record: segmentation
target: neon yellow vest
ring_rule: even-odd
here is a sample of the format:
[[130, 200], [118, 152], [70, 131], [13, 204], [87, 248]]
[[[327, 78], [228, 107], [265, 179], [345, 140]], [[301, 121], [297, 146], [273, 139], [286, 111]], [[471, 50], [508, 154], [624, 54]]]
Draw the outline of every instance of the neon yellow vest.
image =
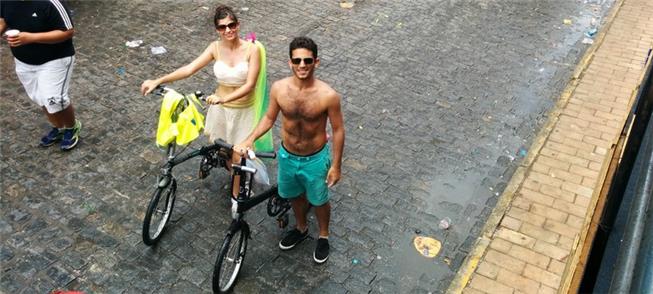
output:
[[[197, 109], [195, 103], [201, 105], [197, 99], [193, 94], [185, 96], [173, 90], [168, 89], [164, 97], [161, 106], [156, 138], [157, 145], [161, 147], [166, 147], [174, 141], [177, 145], [185, 145], [191, 142], [199, 136], [204, 127], [204, 117]], [[181, 102], [187, 105], [177, 116], [176, 111]]]

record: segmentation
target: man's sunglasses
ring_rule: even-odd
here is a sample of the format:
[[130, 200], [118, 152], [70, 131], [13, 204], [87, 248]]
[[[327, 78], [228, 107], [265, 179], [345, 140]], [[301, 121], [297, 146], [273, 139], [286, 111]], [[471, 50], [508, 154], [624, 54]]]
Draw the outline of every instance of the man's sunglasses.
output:
[[291, 60], [292, 64], [297, 65], [298, 65], [301, 63], [302, 59], [305, 65], [309, 65], [313, 64], [314, 60], [313, 58], [292, 58]]
[[231, 22], [231, 23], [224, 25], [218, 25], [217, 28], [218, 31], [225, 31], [227, 27], [231, 30], [235, 30], [238, 27], [239, 23], [237, 22]]

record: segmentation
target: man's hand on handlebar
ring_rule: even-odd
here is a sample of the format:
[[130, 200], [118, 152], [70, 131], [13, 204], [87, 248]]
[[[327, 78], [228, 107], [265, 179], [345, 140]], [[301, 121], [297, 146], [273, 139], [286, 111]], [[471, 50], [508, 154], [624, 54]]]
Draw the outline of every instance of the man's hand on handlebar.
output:
[[232, 151], [233, 149], [232, 156], [232, 162], [239, 162], [242, 157], [248, 157], [249, 159], [248, 151], [253, 149], [252, 148], [252, 143], [249, 143], [245, 141], [240, 143], [233, 146]]
[[155, 80], [146, 80], [142, 83], [141, 88], [141, 92], [143, 96], [147, 95], [155, 89], [160, 84]]

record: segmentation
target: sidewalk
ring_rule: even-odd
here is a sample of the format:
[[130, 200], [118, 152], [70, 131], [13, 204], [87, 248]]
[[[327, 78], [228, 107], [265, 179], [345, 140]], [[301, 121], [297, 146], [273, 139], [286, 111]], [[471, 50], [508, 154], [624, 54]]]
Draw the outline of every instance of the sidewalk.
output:
[[648, 50], [653, 43], [653, 3], [649, 0], [624, 0], [615, 2], [610, 18], [576, 70], [574, 77], [562, 95], [548, 122], [535, 141], [529, 154], [511, 180], [470, 254], [464, 262], [449, 289], [450, 293], [564, 293], [568, 291], [589, 226], [614, 148], [624, 124], [645, 69], [644, 63]]

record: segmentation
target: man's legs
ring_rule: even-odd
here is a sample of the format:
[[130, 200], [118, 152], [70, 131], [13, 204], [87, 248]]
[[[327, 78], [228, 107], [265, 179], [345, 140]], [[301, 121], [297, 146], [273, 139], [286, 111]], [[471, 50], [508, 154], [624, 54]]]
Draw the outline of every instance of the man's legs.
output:
[[50, 114], [47, 110], [46, 107], [42, 106], [42, 109], [51, 125], [57, 128], [61, 128], [61, 124], [57, 118], [54, 114]]
[[46, 109], [48, 120], [53, 123], [54, 127], [59, 130], [59, 134], [53, 138], [51, 135], [55, 133], [55, 129], [42, 139], [41, 146], [49, 146], [59, 140], [61, 141], [60, 148], [63, 150], [69, 150], [75, 147], [79, 140], [79, 135], [81, 128], [81, 123], [75, 119], [75, 111], [68, 95], [68, 89], [72, 74], [75, 57], [71, 56], [51, 61], [41, 66], [38, 77], [38, 95]]
[[324, 204], [325, 205], [315, 207], [315, 211], [318, 223], [319, 229], [320, 230], [319, 237], [321, 237], [328, 238], [329, 234], [329, 230], [330, 214], [331, 207], [329, 202], [328, 202]]
[[[294, 198], [291, 202], [296, 221], [296, 228], [292, 230], [280, 241], [279, 245], [282, 250], [288, 250], [292, 248], [307, 237], [308, 233], [307, 219], [307, 215], [309, 207], [309, 203], [303, 195], [302, 196]], [[320, 232], [317, 241], [317, 245], [313, 255], [314, 261], [320, 264], [325, 262], [328, 258], [329, 254], [329, 243], [328, 241], [329, 233], [330, 211], [331, 207], [329, 202], [327, 202], [320, 206], [316, 206], [315, 210], [318, 222]]]
[[75, 119], [74, 107], [70, 104], [65, 108], [59, 112], [51, 113], [49, 112], [46, 107], [42, 107], [43, 110], [48, 120], [53, 127], [48, 134], [41, 138], [40, 146], [45, 147], [50, 146], [60, 141], [61, 141], [61, 150], [69, 150], [75, 147], [79, 140], [79, 134], [82, 124]]
[[327, 202], [320, 206], [315, 206], [315, 211], [317, 218], [320, 231], [315, 250], [313, 254], [314, 261], [319, 264], [325, 263], [328, 258], [329, 254], [329, 244], [328, 240], [329, 234], [330, 210], [330, 204], [331, 203]]
[[40, 145], [44, 147], [50, 146], [57, 142], [61, 141], [61, 146], [59, 147], [63, 150], [69, 150], [75, 147], [79, 140], [79, 135], [82, 124], [75, 119], [74, 107], [70, 103], [62, 110], [51, 114], [46, 107], [43, 107], [44, 111], [49, 122], [53, 125], [53, 129], [45, 136], [41, 140]]
[[308, 208], [309, 208], [307, 199], [303, 195], [299, 195], [301, 196], [296, 197], [291, 200], [291, 204], [295, 216], [296, 224], [296, 228], [288, 232], [284, 237], [279, 243], [279, 247], [283, 250], [287, 250], [291, 249], [296, 245], [305, 239], [308, 235], [307, 216]]
[[61, 150], [69, 150], [76, 146], [79, 139], [79, 133], [82, 125], [75, 118], [75, 112], [67, 93], [74, 62], [74, 56], [53, 60], [41, 65], [32, 65], [26, 64], [15, 59], [16, 67], [16, 73], [24, 88], [31, 100], [40, 105], [50, 123], [53, 127], [41, 140], [40, 145], [45, 147], [50, 146], [61, 140]]
[[291, 201], [291, 205], [295, 216], [296, 223], [296, 227], [299, 231], [304, 232], [308, 229], [307, 224], [308, 200], [302, 195], [297, 197]]
[[75, 117], [74, 108], [72, 104], [71, 104], [63, 110], [55, 113], [49, 113], [45, 107], [42, 108], [47, 117], [48, 121], [55, 127], [60, 129], [67, 128], [73, 128], [75, 125]]
[[296, 223], [296, 228], [287, 232], [287, 234], [280, 240], [279, 245], [280, 249], [285, 250], [289, 250], [302, 241], [308, 236], [308, 229], [306, 216], [308, 209], [308, 202], [305, 196], [305, 189], [296, 176], [299, 169], [299, 162], [289, 155], [281, 144], [278, 153], [278, 172], [277, 176], [278, 192], [281, 197], [289, 200], [291, 204], [295, 217]]

